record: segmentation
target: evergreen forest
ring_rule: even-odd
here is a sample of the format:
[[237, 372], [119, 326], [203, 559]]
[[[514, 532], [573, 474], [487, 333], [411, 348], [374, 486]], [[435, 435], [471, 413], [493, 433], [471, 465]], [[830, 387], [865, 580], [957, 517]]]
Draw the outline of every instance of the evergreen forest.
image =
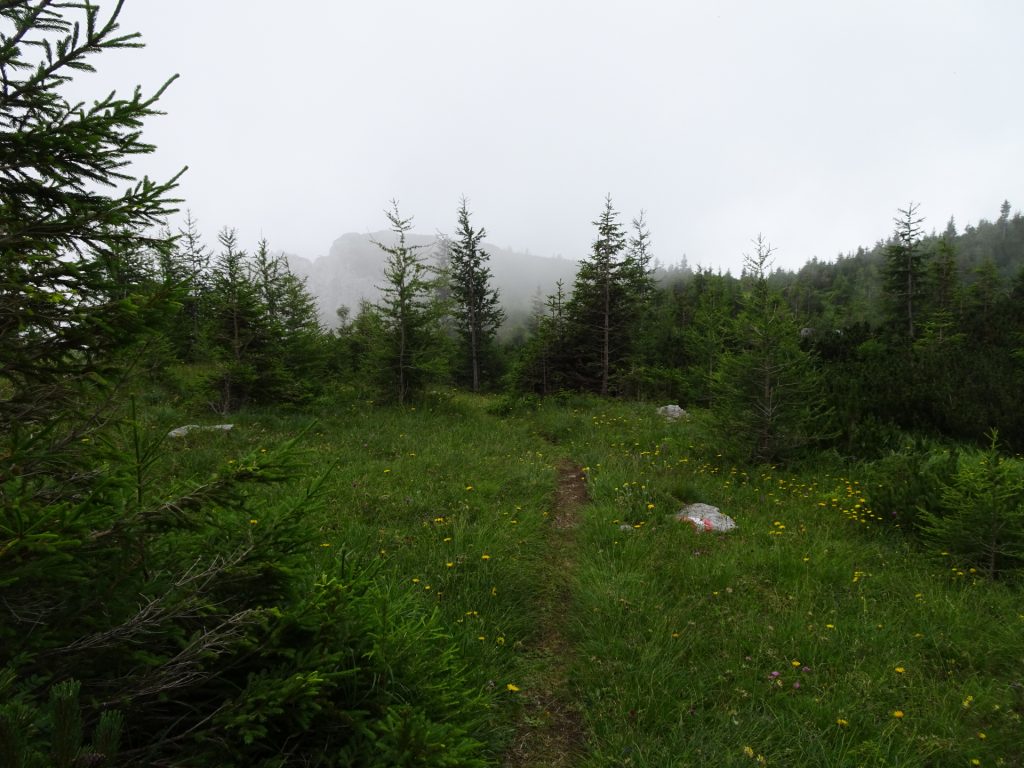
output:
[[[508, 321], [470, 199], [452, 200], [452, 229], [431, 247], [409, 244], [415, 213], [382, 200], [381, 299], [341, 312], [336, 330], [322, 327], [315, 298], [268, 240], [244, 244], [230, 225], [206, 243], [174, 179], [137, 178], [133, 162], [155, 151], [142, 134], [167, 88], [68, 102], [63, 87], [110, 52], [143, 44], [117, 25], [123, 3], [0, 2], [0, 766], [359, 766], [1024, 765], [1024, 217], [994, 190], [993, 220], [932, 227], [925, 201], [909, 201], [872, 247], [790, 271], [776, 269], [770, 236], [753, 233], [741, 275], [657, 262], [655, 223], [596, 191], [592, 234], [573, 283], [552, 285], [518, 333], [498, 335]], [[691, 502], [711, 502], [736, 519], [738, 530], [716, 536], [677, 522], [673, 513]], [[677, 422], [655, 413], [667, 403], [686, 409]]]

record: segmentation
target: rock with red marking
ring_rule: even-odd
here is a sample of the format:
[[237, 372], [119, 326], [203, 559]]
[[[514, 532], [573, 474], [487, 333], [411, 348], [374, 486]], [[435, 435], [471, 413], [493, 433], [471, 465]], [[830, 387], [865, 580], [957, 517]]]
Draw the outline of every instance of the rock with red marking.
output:
[[723, 513], [716, 507], [702, 503], [695, 503], [686, 506], [674, 515], [678, 521], [691, 523], [698, 532], [708, 531], [727, 532], [738, 527], [733, 519]]

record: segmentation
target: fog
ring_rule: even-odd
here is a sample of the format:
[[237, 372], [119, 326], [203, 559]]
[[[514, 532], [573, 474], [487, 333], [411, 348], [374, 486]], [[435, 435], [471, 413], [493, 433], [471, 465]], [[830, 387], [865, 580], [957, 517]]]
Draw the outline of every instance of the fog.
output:
[[1018, 210], [1024, 197], [1024, 103], [1018, 96], [1024, 4], [1010, 0], [976, 2], [718, 2], [471, 2], [467, 0], [275, 3], [264, 0], [127, 0], [122, 30], [141, 32], [147, 48], [97, 57], [98, 74], [76, 82], [75, 90], [90, 97], [109, 87], [154, 89], [173, 73], [181, 73], [160, 103], [168, 115], [151, 120], [144, 133], [159, 149], [139, 167], [161, 179], [188, 165], [179, 191], [211, 242], [223, 225], [234, 226], [247, 248], [264, 235], [274, 247], [309, 258], [323, 255], [342, 233], [378, 231], [387, 225], [382, 211], [394, 197], [422, 234], [454, 230], [459, 196], [468, 196], [474, 223], [487, 228], [491, 242], [519, 251], [577, 259], [588, 252], [606, 193], [627, 222], [645, 208], [659, 260], [736, 270], [759, 232], [777, 248], [777, 265], [795, 268], [812, 257], [828, 259], [889, 235], [897, 208], [918, 201], [929, 228], [942, 229], [951, 214], [961, 223], [995, 216], [1004, 197]]

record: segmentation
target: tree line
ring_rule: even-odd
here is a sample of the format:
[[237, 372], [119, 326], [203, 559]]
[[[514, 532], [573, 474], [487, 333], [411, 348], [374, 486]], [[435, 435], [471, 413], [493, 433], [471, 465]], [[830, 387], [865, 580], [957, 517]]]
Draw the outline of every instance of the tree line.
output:
[[[224, 414], [248, 405], [302, 403], [330, 393], [402, 405], [413, 403], [432, 388], [455, 385], [472, 390], [543, 396], [565, 392], [672, 401], [711, 409], [729, 428], [726, 434], [747, 436], [761, 447], [736, 448], [738, 459], [775, 461], [793, 453], [786, 445], [837, 449], [849, 456], [875, 456], [891, 448], [903, 429], [979, 442], [995, 427], [1008, 447], [1022, 444], [1024, 423], [1015, 406], [1021, 375], [1024, 220], [1004, 202], [999, 219], [956, 234], [952, 221], [942, 235], [925, 235], [919, 204], [897, 212], [891, 236], [872, 249], [831, 263], [812, 261], [795, 273], [773, 269], [774, 249], [762, 235], [754, 240], [739, 277], [706, 269], [655, 269], [650, 229], [643, 211], [626, 228], [609, 195], [594, 222], [595, 237], [571, 287], [561, 284], [536, 303], [524, 333], [501, 345], [496, 336], [505, 318], [483, 246], [486, 229], [475, 226], [465, 197], [458, 203], [454, 235], [439, 235], [434, 246], [409, 245], [413, 221], [394, 203], [384, 212], [393, 238], [377, 244], [384, 255], [379, 301], [364, 301], [354, 315], [342, 309], [340, 327], [330, 333], [317, 322], [317, 308], [304, 283], [263, 240], [250, 255], [239, 247], [234, 231], [223, 230], [215, 253], [202, 244], [190, 216], [181, 230], [129, 256], [110, 256], [107, 267], [122, 292], [164, 291], [175, 302], [178, 320], [152, 329], [163, 355], [153, 354], [149, 363], [188, 406]], [[761, 413], [760, 439], [737, 426]], [[965, 267], [962, 252], [988, 254]], [[787, 432], [776, 441], [766, 431]]]
[[[406, 399], [432, 383], [454, 382], [511, 394], [544, 396], [569, 391], [676, 402], [709, 409], [733, 428], [760, 413], [759, 439], [749, 430], [722, 430], [761, 446], [735, 446], [738, 459], [773, 461], [792, 455], [798, 447], [836, 450], [849, 457], [871, 457], [892, 449], [904, 429], [980, 443], [991, 429], [997, 429], [1005, 446], [1016, 447], [1024, 442], [1024, 424], [1015, 405], [1022, 383], [1024, 260], [1024, 219], [1004, 201], [997, 222], [981, 222], [958, 234], [952, 220], [942, 234], [925, 235], [919, 205], [913, 202], [894, 217], [892, 234], [872, 248], [827, 264], [813, 260], [795, 273], [774, 269], [774, 250], [764, 237], [755, 238], [739, 277], [704, 268], [655, 270], [649, 228], [642, 211], [627, 230], [609, 195], [595, 222], [595, 238], [572, 286], [559, 284], [535, 305], [525, 336], [499, 347], [492, 334], [503, 318], [492, 315], [477, 366], [466, 367], [473, 334], [462, 325], [460, 354], [446, 353], [445, 303], [452, 289], [421, 283], [421, 300], [435, 307], [432, 324], [423, 316], [417, 385], [402, 395]], [[364, 304], [356, 318], [342, 327], [335, 342], [335, 378], [360, 388], [382, 372], [380, 333], [396, 309]], [[497, 310], [497, 291], [482, 289]], [[448, 240], [441, 240], [441, 256], [451, 250]]]

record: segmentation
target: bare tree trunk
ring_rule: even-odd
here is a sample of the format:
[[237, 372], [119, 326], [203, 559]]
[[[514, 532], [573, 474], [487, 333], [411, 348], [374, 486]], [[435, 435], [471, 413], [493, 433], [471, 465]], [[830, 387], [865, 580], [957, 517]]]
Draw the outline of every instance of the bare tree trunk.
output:
[[476, 328], [472, 326], [471, 333], [472, 391], [475, 393], [479, 391], [479, 366], [477, 344], [477, 339]]
[[405, 356], [406, 352], [405, 327], [404, 322], [400, 322], [399, 331], [398, 377], [398, 405], [404, 405], [405, 391], [405, 371], [406, 361]]
[[606, 280], [604, 287], [603, 341], [602, 352], [601, 396], [608, 396], [609, 386], [610, 350], [610, 286]]
[[470, 309], [470, 347], [472, 374], [472, 391], [475, 393], [479, 391], [479, 372], [478, 349], [478, 329], [479, 321], [474, 308]]

